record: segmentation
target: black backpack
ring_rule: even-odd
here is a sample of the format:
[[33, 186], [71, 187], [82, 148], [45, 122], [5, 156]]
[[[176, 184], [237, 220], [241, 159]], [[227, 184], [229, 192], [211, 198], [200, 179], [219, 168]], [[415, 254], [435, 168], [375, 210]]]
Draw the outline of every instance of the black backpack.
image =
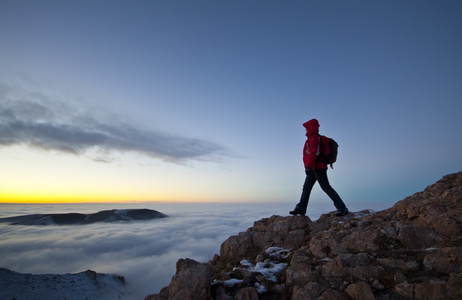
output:
[[337, 159], [338, 149], [338, 145], [336, 141], [331, 138], [329, 138], [325, 136], [319, 135], [320, 137], [320, 155], [318, 155], [317, 160], [331, 166], [332, 170], [333, 168], [333, 163], [335, 163]]

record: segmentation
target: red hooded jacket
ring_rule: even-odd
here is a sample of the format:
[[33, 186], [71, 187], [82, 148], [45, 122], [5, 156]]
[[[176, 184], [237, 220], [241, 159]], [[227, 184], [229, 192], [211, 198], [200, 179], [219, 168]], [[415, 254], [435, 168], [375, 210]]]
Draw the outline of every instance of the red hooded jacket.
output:
[[307, 139], [304, 145], [303, 152], [303, 159], [305, 168], [311, 168], [312, 170], [319, 169], [326, 169], [328, 168], [326, 164], [322, 162], [316, 162], [316, 158], [320, 153], [320, 148], [319, 123], [317, 119], [313, 119], [303, 124], [307, 131], [306, 133]]

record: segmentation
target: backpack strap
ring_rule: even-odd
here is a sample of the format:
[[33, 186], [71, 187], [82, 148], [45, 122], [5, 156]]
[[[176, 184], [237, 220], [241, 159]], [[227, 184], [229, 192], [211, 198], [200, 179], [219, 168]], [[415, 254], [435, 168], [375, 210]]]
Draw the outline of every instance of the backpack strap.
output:
[[321, 161], [321, 163], [324, 155], [324, 147], [322, 139], [322, 137], [319, 133], [315, 133], [319, 136], [319, 152], [320, 154], [316, 157], [316, 161], [318, 162]]

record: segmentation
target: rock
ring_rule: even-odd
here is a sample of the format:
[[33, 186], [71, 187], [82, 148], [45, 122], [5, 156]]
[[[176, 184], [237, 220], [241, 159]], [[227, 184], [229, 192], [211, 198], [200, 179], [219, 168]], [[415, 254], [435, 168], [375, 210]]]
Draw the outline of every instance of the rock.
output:
[[377, 277], [384, 269], [380, 266], [375, 266], [370, 264], [373, 260], [371, 256], [361, 253], [356, 255], [352, 254], [344, 254], [338, 256], [321, 267], [322, 270], [321, 273], [324, 278], [335, 277], [342, 277], [346, 276], [353, 277], [365, 281], [372, 277]]
[[399, 294], [407, 298], [414, 298], [414, 285], [412, 284], [410, 284], [407, 282], [408, 281], [397, 284], [395, 287], [395, 291]]
[[144, 300], [163, 300], [168, 299], [168, 287], [165, 287], [160, 290], [159, 294], [155, 294], [146, 296]]
[[234, 297], [228, 296], [224, 287], [222, 286], [220, 286], [217, 288], [215, 300], [234, 300]]
[[440, 300], [448, 299], [445, 294], [446, 294], [445, 282], [439, 281], [431, 281], [427, 283], [420, 283], [415, 285], [414, 292], [414, 297], [417, 299]]
[[259, 297], [257, 292], [255, 288], [251, 287], [246, 287], [248, 288], [244, 288], [240, 289], [236, 296], [233, 298], [236, 300], [259, 300]]
[[407, 282], [407, 278], [401, 271], [397, 271], [394, 277], [394, 281], [396, 285], [406, 282]]
[[406, 248], [411, 250], [415, 250], [427, 248], [433, 246], [441, 246], [445, 239], [447, 243], [447, 238], [443, 238], [440, 234], [431, 229], [431, 228], [419, 225], [405, 225], [400, 228], [398, 233], [397, 240]]
[[174, 275], [170, 284], [167, 288], [163, 288], [159, 294], [150, 295], [145, 298], [145, 300], [191, 300], [203, 299], [205, 300], [210, 299], [210, 268], [208, 264], [203, 264], [191, 259], [181, 259], [177, 262], [176, 269], [176, 274]]
[[168, 299], [188, 300], [205, 299], [210, 299], [210, 267], [206, 264], [202, 264], [194, 260], [188, 259], [180, 259], [177, 263], [177, 270], [169, 286]]
[[446, 247], [427, 254], [424, 259], [423, 263], [426, 268], [430, 270], [433, 270], [439, 273], [446, 274], [454, 273], [454, 272], [458, 273], [462, 272], [462, 247]]
[[345, 237], [344, 233], [340, 233], [335, 231], [330, 231], [324, 232], [324, 231], [316, 234], [311, 240], [309, 244], [311, 253], [316, 256], [320, 258], [324, 258], [328, 257], [332, 255], [337, 255], [341, 253], [347, 253], [346, 249], [342, 248], [341, 240]]
[[453, 299], [462, 299], [462, 274], [460, 273], [451, 273], [450, 277], [447, 283], [447, 297]]
[[316, 300], [320, 298], [325, 289], [321, 284], [315, 282], [311, 282], [302, 287], [304, 288], [299, 288], [295, 287], [293, 293], [292, 300]]
[[354, 283], [348, 286], [346, 290], [345, 290], [348, 295], [353, 299], [358, 300], [374, 300], [375, 298], [373, 294], [372, 290], [370, 286], [364, 282], [357, 282], [359, 283]]
[[350, 298], [344, 294], [342, 294], [332, 289], [328, 289], [322, 293], [321, 297], [318, 298], [318, 300], [349, 300]]
[[299, 263], [301, 264], [294, 264], [287, 268], [286, 273], [286, 284], [290, 286], [296, 285], [297, 286], [303, 286], [307, 284], [312, 278], [312, 272], [309, 266], [305, 265], [307, 264]]
[[390, 208], [376, 213], [366, 210], [351, 213], [342, 217], [335, 217], [334, 213], [324, 214], [315, 222], [304, 216], [291, 217], [274, 216], [257, 221], [247, 230], [229, 238], [221, 245], [220, 252], [210, 262], [203, 264], [190, 260], [179, 260], [177, 271], [169, 286], [150, 298], [155, 300], [178, 299], [281, 299], [321, 299], [325, 300], [348, 299], [462, 299], [462, 172], [445, 176], [436, 183], [419, 192], [400, 201]]
[[245, 232], [241, 232], [236, 236], [232, 236], [225, 241], [221, 246], [220, 251], [220, 260], [232, 260], [237, 257], [241, 257], [253, 249], [253, 245], [252, 238], [249, 234]]

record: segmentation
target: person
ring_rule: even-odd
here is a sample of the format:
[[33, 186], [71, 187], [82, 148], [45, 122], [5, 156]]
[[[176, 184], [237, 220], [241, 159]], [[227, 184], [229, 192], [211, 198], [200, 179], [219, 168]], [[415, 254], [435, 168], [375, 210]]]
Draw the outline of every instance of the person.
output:
[[336, 216], [344, 216], [349, 212], [346, 206], [336, 191], [330, 185], [327, 175], [327, 164], [317, 160], [317, 156], [319, 155], [320, 147], [319, 123], [317, 119], [313, 119], [303, 124], [306, 130], [307, 139], [303, 149], [303, 160], [305, 168], [306, 178], [304, 184], [300, 201], [296, 206], [294, 210], [289, 212], [292, 215], [305, 215], [311, 191], [317, 180], [322, 189], [332, 200], [337, 210], [336, 212]]

